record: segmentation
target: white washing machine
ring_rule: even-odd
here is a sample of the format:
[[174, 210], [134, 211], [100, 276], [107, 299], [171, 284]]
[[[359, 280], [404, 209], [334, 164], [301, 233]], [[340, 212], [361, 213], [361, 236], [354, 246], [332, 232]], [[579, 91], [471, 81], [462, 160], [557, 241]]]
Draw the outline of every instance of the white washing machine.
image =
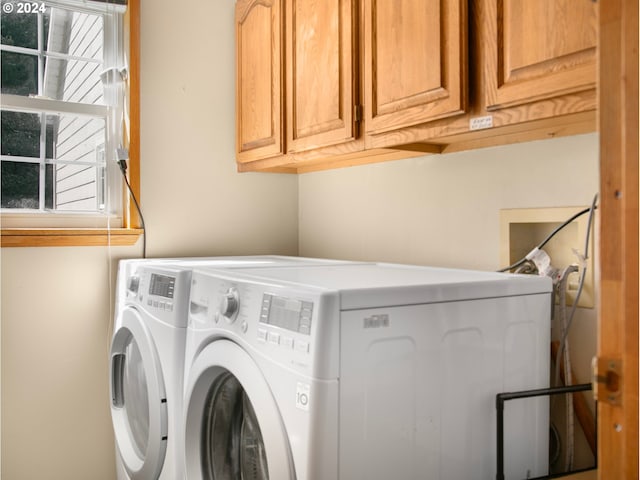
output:
[[322, 260], [275, 256], [153, 259], [144, 260], [138, 259], [120, 261], [116, 292], [116, 317], [111, 347], [110, 376], [111, 410], [116, 442], [116, 468], [118, 480], [174, 480], [184, 478], [181, 450], [184, 349], [192, 268], [214, 265], [218, 268], [236, 268], [299, 264], [322, 264]]
[[[551, 284], [549, 278], [384, 264], [355, 265], [253, 269], [238, 271], [195, 270], [193, 277], [186, 345], [184, 453], [187, 479], [300, 480], [436, 480], [495, 479], [496, 469], [495, 395], [500, 392], [548, 387]], [[539, 398], [512, 403], [505, 410], [506, 478], [519, 480], [546, 474], [548, 461], [548, 400]]]

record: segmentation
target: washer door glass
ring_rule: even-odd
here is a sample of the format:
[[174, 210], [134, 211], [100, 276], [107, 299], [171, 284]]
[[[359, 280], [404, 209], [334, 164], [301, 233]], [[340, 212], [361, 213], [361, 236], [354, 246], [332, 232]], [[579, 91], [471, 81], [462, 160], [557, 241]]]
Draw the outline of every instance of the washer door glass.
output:
[[162, 369], [153, 338], [142, 317], [134, 308], [124, 308], [119, 319], [121, 325], [117, 327], [112, 340], [110, 369], [111, 387], [111, 411], [118, 454], [130, 480], [146, 480], [158, 477], [164, 463], [167, 445], [168, 411]]
[[269, 478], [264, 443], [253, 406], [241, 384], [231, 373], [225, 370], [211, 386], [205, 402], [201, 444], [202, 452], [202, 467], [205, 478], [213, 480], [265, 480]]
[[140, 350], [132, 335], [124, 350], [121, 380], [122, 398], [123, 406], [127, 420], [127, 424], [133, 445], [140, 458], [145, 458], [148, 446], [149, 430], [148, 388], [144, 366]]

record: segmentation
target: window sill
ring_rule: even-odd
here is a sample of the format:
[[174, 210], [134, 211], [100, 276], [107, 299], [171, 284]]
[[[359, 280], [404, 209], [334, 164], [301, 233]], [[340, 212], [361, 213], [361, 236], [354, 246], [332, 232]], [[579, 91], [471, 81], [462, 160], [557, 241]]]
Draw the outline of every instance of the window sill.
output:
[[57, 228], [40, 229], [36, 228], [2, 228], [0, 238], [2, 247], [40, 247], [63, 246], [129, 246], [134, 245], [143, 233], [143, 229], [123, 228], [85, 228], [81, 229]]

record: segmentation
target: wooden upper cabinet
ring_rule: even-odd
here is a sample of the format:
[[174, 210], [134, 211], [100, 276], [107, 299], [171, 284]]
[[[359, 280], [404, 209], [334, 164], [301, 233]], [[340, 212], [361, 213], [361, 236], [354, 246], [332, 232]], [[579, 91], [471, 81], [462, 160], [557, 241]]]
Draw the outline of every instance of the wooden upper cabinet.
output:
[[595, 131], [596, 88], [597, 3], [592, 0], [236, 0], [237, 63], [237, 157], [239, 170], [304, 172], [421, 155], [425, 153], [442, 153]]
[[490, 38], [482, 39], [488, 50], [485, 64], [486, 104], [489, 110], [516, 105], [596, 88], [597, 3], [590, 0], [482, 0], [488, 10], [486, 18], [488, 23], [486, 31]]
[[249, 162], [255, 160], [284, 154], [283, 125], [283, 98], [282, 33], [282, 12], [280, 0], [238, 0], [235, 12], [236, 40], [236, 145], [238, 162]]
[[354, 112], [357, 82], [357, 45], [355, 36], [356, 0], [286, 0], [286, 54], [287, 152], [298, 152], [346, 142], [355, 138], [357, 134]]
[[467, 0], [364, 0], [364, 37], [365, 113], [366, 131], [373, 134], [427, 122], [464, 112], [466, 105], [467, 73]]

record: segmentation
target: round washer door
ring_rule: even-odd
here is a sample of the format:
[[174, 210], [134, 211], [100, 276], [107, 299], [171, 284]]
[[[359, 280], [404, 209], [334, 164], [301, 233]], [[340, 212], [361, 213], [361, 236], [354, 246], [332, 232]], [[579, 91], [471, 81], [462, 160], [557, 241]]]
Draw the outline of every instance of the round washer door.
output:
[[288, 441], [279, 410], [268, 385], [260, 370], [248, 353], [236, 344], [227, 340], [217, 340], [203, 349], [190, 368], [185, 391], [185, 451], [187, 479], [221, 480], [235, 479], [250, 480], [295, 480]]
[[122, 324], [114, 335], [111, 346], [110, 378], [111, 402], [111, 411], [117, 448], [125, 469], [131, 480], [140, 480], [158, 477], [165, 459], [167, 439], [167, 410], [165, 390], [160, 361], [152, 337], [139, 312], [132, 308], [125, 308], [122, 313]]

